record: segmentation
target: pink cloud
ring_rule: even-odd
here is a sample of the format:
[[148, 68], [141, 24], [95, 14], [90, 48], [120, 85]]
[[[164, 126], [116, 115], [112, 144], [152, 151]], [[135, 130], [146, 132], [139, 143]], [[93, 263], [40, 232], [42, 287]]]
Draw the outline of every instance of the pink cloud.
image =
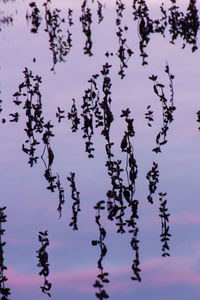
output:
[[[159, 257], [146, 259], [141, 263], [142, 277], [144, 283], [151, 287], [156, 286], [169, 286], [173, 284], [200, 285], [200, 273], [195, 268], [200, 260], [200, 244], [195, 244], [193, 248], [193, 252], [186, 255], [163, 258]], [[81, 293], [94, 293], [95, 290], [93, 284], [97, 278], [98, 270], [95, 268], [87, 268], [89, 269], [69, 270], [61, 272], [56, 272], [49, 275], [48, 280], [52, 283], [54, 287], [58, 286], [71, 289]], [[130, 278], [132, 275], [132, 271], [129, 265], [126, 265], [118, 268], [105, 268], [109, 273], [110, 284], [105, 284], [105, 289], [108, 289], [109, 293], [125, 293], [131, 291], [134, 283], [134, 289], [140, 288], [141, 285], [133, 282]], [[19, 272], [9, 266], [6, 275], [8, 278], [8, 286], [19, 287], [35, 287], [41, 286], [43, 280], [37, 273], [36, 275]]]
[[[109, 286], [109, 291], [113, 293], [114, 293], [118, 292], [123, 293], [132, 288], [132, 283], [131, 279], [127, 281], [124, 280], [115, 282], [111, 282]], [[106, 286], [105, 287], [106, 289]]]
[[8, 236], [6, 240], [6, 243], [9, 244], [22, 245], [26, 245], [31, 244], [31, 242], [24, 239], [14, 237], [10, 237]]
[[[32, 245], [34, 241], [26, 239], [18, 238], [12, 236], [8, 236], [6, 240], [7, 245], [8, 244], [21, 245]], [[49, 249], [53, 249], [60, 248], [63, 246], [63, 242], [61, 241], [55, 240], [51, 240], [51, 242], [49, 246]]]
[[[197, 224], [197, 225], [200, 224], [200, 214], [194, 214], [183, 211], [176, 215], [172, 214], [171, 214], [169, 218], [169, 226], [176, 225]], [[141, 222], [141, 227], [144, 229], [149, 231], [153, 229], [152, 228], [159, 226], [161, 226], [161, 221], [159, 217], [153, 216], [146, 216]]]
[[195, 245], [195, 251], [192, 253], [187, 255], [177, 256], [165, 258], [153, 258], [145, 260], [141, 265], [141, 269], [143, 270], [143, 275], [146, 281], [153, 285], [157, 284], [162, 285], [169, 285], [178, 283], [194, 285], [200, 285], [200, 273], [194, 269], [197, 264], [199, 260], [200, 263], [200, 245]]
[[[75, 271], [71, 272], [71, 271], [64, 272], [51, 274], [48, 276], [48, 280], [54, 284], [52, 285], [60, 285], [75, 289], [80, 291], [81, 292], [90, 292], [94, 289], [92, 287], [88, 285], [88, 281], [92, 281], [96, 278], [97, 272], [97, 271], [91, 270], [81, 271], [83, 270], [75, 272]], [[38, 274], [34, 275], [34, 274], [23, 273], [18, 271], [11, 267], [9, 267], [5, 274], [8, 279], [8, 286], [15, 287], [32, 287], [39, 286], [43, 283], [43, 279]]]
[[200, 274], [196, 272], [192, 271], [188, 271], [184, 272], [181, 270], [175, 270], [172, 272], [167, 272], [169, 273], [164, 275], [164, 276], [160, 274], [153, 275], [151, 280], [161, 285], [167, 285], [180, 283], [185, 284], [199, 285], [200, 283]]
[[174, 224], [200, 224], [200, 214], [194, 214], [186, 212], [182, 212], [180, 215], [176, 216], [172, 216], [171, 219], [171, 223]]
[[[51, 274], [48, 277], [48, 281], [52, 282], [53, 286], [60, 286], [65, 288], [69, 288], [80, 292], [81, 293], [94, 293], [95, 289], [94, 290], [93, 284], [97, 278], [98, 270], [96, 269], [86, 269], [88, 270], [67, 271]], [[28, 287], [39, 287], [43, 283], [43, 279], [38, 275], [24, 273], [17, 271], [11, 267], [9, 267], [5, 274], [8, 279], [8, 286], [17, 288]], [[132, 286], [131, 281], [127, 281], [126, 279], [121, 278], [121, 276], [126, 275], [130, 273], [131, 274], [130, 268], [124, 267], [122, 270], [118, 269], [113, 272], [109, 270], [111, 282], [107, 285], [106, 283], [104, 288], [109, 288], [109, 292], [121, 292], [125, 291]], [[118, 279], [120, 275], [120, 280]]]
[[51, 240], [49, 247], [49, 249], [53, 249], [60, 248], [63, 246], [63, 242], [61, 241], [55, 240]]
[[5, 274], [8, 279], [8, 285], [20, 287], [29, 286], [29, 287], [32, 286], [40, 285], [41, 283], [41, 278], [37, 275], [27, 274], [16, 271], [14, 268], [10, 267], [9, 267]]
[[85, 270], [81, 270], [73, 271], [70, 270], [62, 272], [56, 273], [50, 275], [49, 278], [50, 279], [57, 283], [70, 282], [68, 281], [81, 280], [86, 281], [94, 278], [97, 274], [97, 270], [95, 269], [89, 269]]

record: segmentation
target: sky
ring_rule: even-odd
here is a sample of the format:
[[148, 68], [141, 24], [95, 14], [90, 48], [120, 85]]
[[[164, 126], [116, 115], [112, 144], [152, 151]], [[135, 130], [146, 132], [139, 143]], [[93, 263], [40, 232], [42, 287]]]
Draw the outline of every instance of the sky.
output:
[[[110, 187], [110, 183], [105, 167], [106, 160], [104, 139], [98, 130], [94, 137], [95, 150], [94, 159], [88, 159], [81, 131], [72, 134], [70, 121], [66, 118], [59, 124], [55, 115], [58, 106], [67, 113], [70, 109], [74, 98], [80, 113], [85, 88], [89, 87], [88, 81], [93, 74], [100, 73], [103, 64], [107, 61], [113, 65], [110, 74], [112, 82], [112, 109], [115, 118], [111, 130], [111, 138], [115, 141], [114, 150], [125, 166], [125, 154], [120, 151], [120, 144], [125, 128], [120, 116], [121, 110], [129, 107], [134, 120], [135, 137], [133, 139], [133, 147], [138, 166], [135, 197], [139, 202], [139, 233], [140, 263], [142, 279], [141, 283], [131, 281], [131, 266], [134, 256], [130, 246], [130, 234], [121, 235], [116, 233], [116, 227], [107, 218], [106, 211], [102, 211], [102, 223], [107, 232], [105, 241], [108, 251], [103, 261], [105, 271], [109, 272], [110, 283], [104, 287], [112, 300], [126, 299], [183, 300], [198, 299], [200, 292], [200, 251], [199, 228], [200, 224], [199, 177], [200, 159], [199, 155], [200, 141], [196, 112], [200, 110], [199, 95], [199, 51], [192, 53], [189, 45], [182, 51], [182, 42], [179, 38], [175, 45], [169, 44], [169, 37], [153, 36], [147, 48], [149, 56], [147, 66], [142, 66], [139, 50], [138, 23], [133, 21], [131, 6], [127, 4], [124, 14], [124, 22], [129, 28], [127, 35], [127, 44], [134, 52], [128, 63], [125, 77], [122, 81], [118, 75], [119, 61], [116, 55], [105, 58], [105, 51], [116, 53], [118, 45], [116, 37], [114, 1], [105, 1], [104, 21], [98, 25], [95, 3], [90, 3], [94, 16], [92, 27], [93, 47], [94, 56], [90, 57], [83, 54], [85, 40], [79, 20], [81, 1], [52, 1], [52, 5], [61, 8], [64, 15], [69, 7], [73, 9], [74, 26], [69, 29], [72, 31], [73, 45], [65, 63], [58, 63], [55, 68], [55, 74], [50, 71], [52, 64], [52, 54], [49, 48], [47, 34], [42, 23], [37, 34], [32, 34], [24, 16], [28, 8], [27, 1], [18, 0], [13, 3], [1, 4], [1, 9], [14, 17], [13, 25], [3, 26], [0, 35], [1, 42], [0, 57], [0, 87], [3, 110], [0, 117], [7, 119], [6, 123], [0, 125], [1, 151], [0, 159], [1, 171], [1, 207], [6, 206], [7, 221], [3, 238], [6, 242], [4, 249], [4, 262], [8, 269], [5, 273], [8, 279], [6, 284], [11, 290], [10, 300], [44, 299], [49, 297], [41, 292], [43, 277], [39, 275], [37, 251], [40, 247], [38, 236], [39, 231], [47, 230], [50, 244], [48, 248], [50, 274], [47, 279], [52, 283], [52, 299], [59, 300], [69, 299], [84, 300], [96, 299], [94, 285], [98, 271], [97, 263], [100, 253], [99, 248], [91, 245], [92, 240], [98, 239], [98, 228], [96, 223], [94, 206], [97, 201], [107, 199], [106, 194]], [[16, 112], [18, 108], [12, 103], [13, 95], [18, 89], [18, 85], [24, 81], [23, 71], [25, 67], [42, 77], [41, 90], [44, 117], [55, 125], [53, 129], [55, 136], [50, 143], [55, 155], [52, 169], [54, 174], [58, 173], [65, 192], [65, 202], [61, 219], [57, 213], [58, 199], [58, 192], [52, 193], [46, 189], [47, 185], [44, 176], [44, 165], [41, 159], [32, 169], [27, 163], [28, 157], [21, 149], [26, 138], [24, 127], [26, 116], [24, 111], [19, 110], [20, 118], [18, 123], [9, 122], [9, 114]], [[174, 75], [174, 98], [176, 109], [168, 134], [168, 141], [160, 154], [152, 153], [156, 137], [162, 125], [162, 113], [161, 104], [153, 89], [153, 82], [147, 78], [153, 74], [158, 76], [158, 81], [164, 84], [166, 93], [169, 97], [168, 77], [165, 72], [166, 61]], [[160, 241], [161, 223], [159, 216], [159, 192], [167, 192], [167, 204], [170, 214], [170, 257], [162, 258]], [[79, 231], [73, 231], [69, 225], [72, 215], [72, 202], [69, 182], [65, 179], [72, 172], [76, 172], [76, 187], [80, 194], [81, 211], [78, 217]], [[153, 161], [158, 162], [160, 174], [158, 188], [154, 197], [154, 205], [149, 204], [147, 200], [148, 190], [147, 172], [151, 169]], [[145, 117], [146, 109], [149, 104], [154, 112], [154, 121], [150, 128]], [[148, 0], [152, 15], [157, 16], [157, 2]], [[37, 154], [41, 156], [43, 150], [41, 146]], [[185, 1], [176, 1], [185, 7]], [[101, 88], [102, 77], [97, 81]]]

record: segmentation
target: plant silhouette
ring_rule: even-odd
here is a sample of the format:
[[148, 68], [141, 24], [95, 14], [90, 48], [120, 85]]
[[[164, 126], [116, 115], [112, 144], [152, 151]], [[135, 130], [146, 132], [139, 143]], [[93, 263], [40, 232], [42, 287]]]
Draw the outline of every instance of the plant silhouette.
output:
[[102, 200], [98, 202], [97, 202], [94, 208], [97, 211], [95, 219], [97, 226], [98, 224], [99, 234], [99, 240], [93, 240], [92, 243], [93, 246], [99, 245], [100, 251], [100, 257], [97, 263], [98, 265], [99, 273], [97, 276], [98, 279], [95, 282], [93, 286], [99, 290], [100, 291], [96, 293], [96, 297], [99, 299], [105, 299], [109, 298], [109, 296], [106, 291], [105, 292], [104, 285], [105, 283], [109, 283], [109, 279], [107, 278], [109, 274], [106, 272], [104, 272], [104, 269], [102, 263], [103, 259], [105, 256], [107, 252], [107, 248], [104, 242], [104, 240], [106, 236], [106, 232], [104, 228], [100, 222], [101, 216], [101, 211], [105, 209], [105, 202], [106, 201]]
[[51, 297], [50, 290], [52, 285], [47, 279], [49, 273], [48, 254], [46, 250], [47, 246], [49, 246], [48, 234], [47, 230], [43, 232], [39, 232], [38, 239], [41, 244], [41, 246], [39, 250], [37, 251], [38, 255], [37, 256], [39, 260], [38, 267], [42, 268], [42, 269], [39, 273], [39, 275], [44, 277], [44, 285], [42, 286], [41, 287], [42, 292], [50, 297]]
[[[88, 87], [83, 92], [81, 102], [74, 97], [70, 108], [61, 108], [57, 102], [55, 114], [57, 122], [63, 124], [65, 118], [67, 129], [73, 133], [81, 133], [87, 157], [95, 161], [96, 140], [102, 138], [101, 151], [104, 155], [106, 174], [109, 187], [104, 189], [104, 200], [95, 199], [95, 222], [98, 228], [99, 237], [91, 242], [92, 246], [99, 246], [100, 254], [97, 262], [98, 274], [93, 285], [96, 291], [94, 296], [99, 299], [105, 299], [109, 298], [106, 288], [109, 284], [112, 274], [104, 270], [103, 262], [107, 252], [105, 240], [108, 235], [108, 231], [101, 220], [103, 212], [109, 221], [114, 223], [116, 232], [124, 236], [128, 235], [133, 258], [131, 264], [131, 280], [140, 282], [142, 278], [141, 274], [139, 240], [139, 207], [141, 202], [136, 197], [136, 185], [140, 168], [135, 151], [133, 140], [137, 131], [132, 114], [132, 108], [123, 103], [125, 108], [114, 112], [112, 106], [115, 100], [112, 92], [114, 76], [118, 77], [120, 83], [126, 81], [126, 72], [137, 55], [129, 46], [128, 35], [131, 30], [131, 23], [127, 25], [124, 14], [129, 4], [122, 0], [116, 0], [114, 8], [115, 12], [115, 38], [117, 42], [117, 52], [108, 49], [103, 56], [104, 60], [97, 72], [92, 72], [87, 83]], [[54, 170], [54, 165], [56, 154], [52, 145], [52, 140], [55, 136], [56, 122], [44, 117], [43, 110], [41, 87], [43, 83], [41, 75], [35, 75], [30, 68], [25, 67], [23, 72], [24, 81], [19, 84], [17, 90], [13, 95], [13, 103], [16, 110], [7, 111], [7, 117], [2, 117], [1, 122], [14, 125], [21, 122], [21, 116], [25, 117], [25, 140], [22, 144], [22, 150], [28, 157], [28, 164], [31, 168], [37, 165], [41, 159], [43, 163], [43, 174], [47, 184], [47, 188], [51, 193], [57, 192], [58, 199], [57, 212], [60, 220], [64, 204], [68, 205], [64, 186], [62, 182], [62, 176]], [[64, 12], [60, 9], [53, 8], [51, 0], [43, 1], [41, 9], [35, 0], [30, 2], [28, 10], [25, 16], [27, 23], [32, 25], [30, 31], [37, 37], [39, 30], [43, 30], [48, 36], [48, 43], [52, 56], [52, 76], [56, 76], [55, 71], [57, 63], [64, 63], [72, 50], [72, 35], [71, 27], [79, 23], [84, 39], [83, 54], [92, 61], [95, 51], [93, 45], [93, 38], [95, 34], [92, 27], [96, 17], [99, 27], [105, 20], [104, 10], [107, 8], [101, 0], [82, 0], [78, 22], [70, 8]], [[164, 2], [159, 8], [160, 18], [155, 19], [151, 18], [151, 13], [145, 0], [133, 0], [131, 8], [133, 22], [137, 22], [138, 43], [142, 68], [148, 64], [148, 46], [153, 35], [159, 35], [163, 38], [169, 37], [169, 42], [174, 45], [178, 38], [182, 39], [182, 49], [189, 45], [193, 53], [198, 50], [197, 37], [200, 26], [196, 0], [190, 0], [185, 13], [180, 9], [175, 0], [170, 1], [170, 7], [166, 8]], [[162, 123], [155, 138], [155, 143], [152, 155], [162, 155], [163, 146], [168, 143], [168, 131], [174, 119], [175, 105], [174, 81], [175, 77], [171, 72], [171, 68], [167, 62], [164, 71], [167, 75], [168, 87], [168, 97], [166, 93], [165, 84], [161, 83], [157, 75], [146, 76], [153, 84], [153, 91], [162, 107]], [[142, 175], [147, 181], [148, 192], [146, 199], [150, 204], [154, 204], [159, 198], [159, 216], [161, 220], [161, 232], [160, 237], [162, 258], [170, 256], [170, 234], [168, 205], [166, 197], [168, 192], [159, 192], [160, 174], [157, 160], [153, 159], [151, 169]], [[51, 297], [50, 291], [53, 285], [48, 279], [49, 273], [49, 265], [47, 249], [49, 245], [48, 230], [39, 232], [38, 239], [42, 246], [37, 251], [39, 274], [44, 280], [41, 292]], [[80, 227], [78, 222], [80, 213], [84, 213], [81, 206], [81, 193], [77, 187], [75, 180], [77, 176], [75, 172], [69, 172], [64, 181], [69, 183], [72, 202], [71, 206], [72, 216], [69, 225], [76, 232]], [[6, 207], [1, 207], [0, 212], [0, 287], [1, 299], [6, 300], [10, 294], [10, 289], [5, 286], [6, 281], [3, 248], [5, 244], [2, 240], [4, 230], [1, 225], [7, 221], [5, 213]], [[144, 115], [148, 127], [152, 128], [157, 117], [150, 103]], [[126, 126], [123, 134], [118, 134], [119, 140], [115, 141], [111, 133], [113, 128], [116, 128], [117, 122]], [[13, 16], [6, 16], [2, 13], [0, 17], [0, 31], [3, 31], [3, 26], [13, 24]], [[112, 60], [114, 53], [119, 63], [119, 68], [116, 75]], [[3, 100], [0, 100], [0, 114], [6, 114], [3, 105]], [[196, 122], [200, 123], [200, 112], [198, 110]], [[94, 5], [96, 5], [96, 14], [94, 14]], [[4, 5], [9, 1], [3, 0]]]
[[79, 198], [80, 192], [77, 191], [75, 181], [75, 173], [70, 172], [70, 177], [67, 177], [67, 179], [70, 183], [71, 191], [71, 198], [72, 198], [74, 202], [73, 201], [72, 210], [73, 214], [72, 219], [69, 225], [69, 226], [73, 226], [73, 230], [78, 230], [77, 217], [78, 219], [78, 212], [81, 211], [80, 206], [80, 196]]
[[167, 133], [169, 129], [169, 125], [173, 120], [173, 112], [177, 109], [174, 105], [174, 96], [173, 83], [174, 75], [171, 74], [169, 68], [168, 64], [166, 64], [165, 71], [167, 74], [169, 78], [170, 84], [169, 82], [170, 93], [170, 97], [169, 102], [167, 99], [164, 92], [164, 88], [165, 86], [157, 81], [157, 76], [153, 75], [148, 78], [154, 82], [153, 89], [154, 89], [154, 93], [159, 97], [162, 104], [163, 125], [161, 129], [156, 138], [156, 141], [157, 147], [152, 150], [156, 153], [161, 152], [161, 146], [162, 146], [167, 143]]
[[8, 298], [11, 292], [10, 293], [10, 288], [7, 288], [5, 284], [7, 280], [7, 277], [5, 276], [4, 271], [8, 269], [7, 268], [4, 264], [4, 252], [3, 247], [5, 246], [6, 242], [4, 241], [2, 241], [2, 236], [4, 235], [5, 229], [3, 229], [2, 225], [7, 221], [7, 217], [5, 213], [6, 207], [1, 207], [0, 210], [0, 292], [2, 297], [1, 298], [2, 300], [6, 300], [10, 299]]

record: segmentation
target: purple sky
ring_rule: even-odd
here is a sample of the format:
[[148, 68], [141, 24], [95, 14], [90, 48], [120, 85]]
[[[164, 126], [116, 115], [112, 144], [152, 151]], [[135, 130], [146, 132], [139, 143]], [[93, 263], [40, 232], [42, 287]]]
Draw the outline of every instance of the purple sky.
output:
[[[88, 300], [95, 300], [93, 284], [98, 273], [97, 264], [100, 248], [91, 246], [91, 240], [98, 239], [98, 230], [95, 220], [94, 204], [105, 197], [110, 185], [105, 166], [104, 140], [99, 131], [94, 139], [96, 150], [94, 159], [89, 160], [84, 150], [85, 146], [81, 133], [71, 134], [70, 122], [66, 119], [58, 125], [55, 115], [58, 105], [68, 113], [74, 97], [80, 110], [84, 92], [89, 86], [88, 81], [92, 74], [99, 73], [106, 60], [105, 54], [106, 50], [116, 52], [118, 47], [116, 37], [114, 1], [103, 1], [108, 5], [104, 11], [105, 19], [99, 26], [95, 18], [93, 24], [94, 56], [90, 58], [83, 55], [84, 38], [79, 21], [81, 1], [51, 1], [66, 12], [69, 7], [74, 9], [74, 25], [72, 29], [73, 46], [66, 62], [56, 65], [56, 75], [49, 71], [52, 65], [52, 58], [48, 43], [48, 38], [42, 25], [37, 35], [31, 34], [24, 17], [28, 6], [25, 1], [17, 1], [13, 4], [1, 4], [2, 8], [14, 14], [14, 26], [4, 27], [0, 33], [1, 45], [0, 54], [0, 86], [3, 111], [1, 116], [9, 119], [9, 113], [15, 112], [16, 108], [12, 102], [13, 94], [23, 80], [23, 69], [27, 67], [42, 77], [41, 92], [45, 119], [53, 121], [55, 136], [51, 143], [55, 156], [53, 171], [59, 173], [65, 192], [66, 203], [63, 208], [63, 216], [59, 221], [57, 212], [58, 198], [57, 192], [51, 193], [45, 189], [47, 185], [43, 175], [44, 167], [41, 160], [32, 170], [27, 163], [27, 156], [21, 150], [21, 146], [25, 139], [24, 124], [26, 120], [23, 112], [19, 123], [13, 125], [12, 123], [1, 124], [1, 154], [0, 158], [1, 172], [1, 206], [7, 206], [7, 222], [5, 226], [5, 264], [8, 268], [6, 274], [8, 278], [7, 286], [11, 288], [11, 300], [23, 300], [48, 299], [39, 291], [44, 279], [38, 275], [36, 252], [39, 248], [38, 232], [48, 229], [50, 245], [47, 249], [49, 254], [50, 272], [49, 280], [52, 284], [52, 299], [61, 300], [67, 299]], [[200, 59], [199, 51], [193, 54], [189, 46], [181, 51], [182, 41], [178, 40], [175, 46], [170, 44], [168, 38], [152, 37], [147, 50], [149, 54], [149, 66], [142, 67], [138, 47], [137, 25], [132, 20], [131, 7], [127, 5], [126, 15], [126, 23], [129, 27], [127, 42], [134, 52], [128, 64], [125, 78], [122, 82], [117, 73], [119, 69], [119, 62], [115, 55], [108, 60], [113, 66], [110, 76], [112, 80], [112, 107], [115, 117], [111, 131], [112, 139], [116, 142], [114, 150], [125, 162], [125, 154], [120, 153], [119, 146], [125, 127], [119, 116], [121, 109], [130, 108], [133, 117], [136, 135], [133, 139], [134, 152], [139, 170], [137, 181], [135, 198], [139, 200], [139, 222], [140, 257], [142, 273], [142, 283], [130, 281], [133, 256], [130, 245], [130, 236], [116, 234], [116, 228], [106, 220], [106, 212], [103, 213], [102, 221], [107, 231], [105, 242], [109, 250], [103, 262], [105, 270], [109, 272], [110, 283], [106, 289], [112, 299], [167, 300], [172, 299], [181, 300], [198, 299], [200, 292], [200, 241], [199, 237], [200, 215], [199, 193], [200, 141], [196, 112], [200, 109], [199, 97]], [[153, 74], [158, 75], [158, 80], [166, 85], [166, 93], [168, 93], [168, 79], [164, 71], [167, 61], [175, 77], [174, 84], [176, 112], [174, 121], [170, 126], [167, 145], [163, 146], [163, 153], [156, 155], [151, 151], [155, 144], [155, 138], [162, 125], [161, 112], [161, 105], [153, 90], [152, 82], [147, 78]], [[148, 188], [146, 174], [152, 166], [153, 160], [159, 163], [160, 179], [158, 191], [167, 192], [168, 207], [170, 214], [170, 231], [172, 235], [170, 242], [170, 258], [161, 258], [159, 205], [158, 192], [155, 197], [155, 202], [153, 206], [147, 202]], [[68, 225], [72, 216], [70, 190], [66, 177], [71, 172], [76, 172], [76, 188], [80, 191], [81, 209], [79, 216], [79, 231], [74, 233]], [[149, 104], [154, 112], [154, 122], [152, 128], [148, 127], [144, 115]], [[155, 14], [158, 1], [148, 1]], [[91, 3], [95, 13], [96, 5]], [[101, 77], [98, 83], [101, 87], [102, 81]], [[188, 1], [176, 1], [183, 4]], [[32, 63], [35, 56], [37, 63]]]

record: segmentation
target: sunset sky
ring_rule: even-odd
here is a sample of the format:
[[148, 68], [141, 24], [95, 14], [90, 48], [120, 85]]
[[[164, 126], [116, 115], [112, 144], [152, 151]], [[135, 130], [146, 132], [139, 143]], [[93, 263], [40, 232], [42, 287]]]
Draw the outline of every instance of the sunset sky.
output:
[[[200, 186], [199, 182], [200, 160], [200, 133], [196, 114], [200, 107], [200, 71], [199, 66], [200, 58], [199, 49], [193, 54], [189, 45], [182, 50], [182, 40], [178, 39], [174, 46], [169, 42], [170, 38], [168, 32], [165, 38], [153, 35], [146, 50], [149, 55], [147, 66], [142, 66], [139, 48], [138, 23], [133, 21], [131, 1], [127, 1], [123, 24], [128, 26], [127, 43], [134, 53], [128, 62], [128, 67], [125, 71], [126, 76], [122, 81], [118, 75], [119, 61], [116, 55], [105, 57], [106, 51], [116, 53], [118, 49], [115, 20], [116, 16], [114, 0], [102, 0], [106, 5], [103, 10], [104, 20], [99, 26], [96, 14], [96, 4], [88, 1], [93, 13], [92, 34], [94, 56], [90, 57], [83, 54], [85, 40], [79, 20], [82, 0], [52, 0], [52, 7], [61, 8], [64, 17], [69, 7], [73, 9], [72, 48], [65, 63], [58, 63], [55, 67], [55, 74], [50, 71], [52, 64], [52, 54], [49, 49], [48, 36], [44, 29], [43, 20], [37, 35], [30, 32], [31, 24], [27, 25], [25, 17], [29, 1], [16, 0], [10, 3], [0, 2], [0, 10], [13, 15], [14, 20], [13, 25], [1, 27], [0, 36], [1, 41], [0, 58], [0, 86], [3, 112], [1, 112], [0, 119], [4, 118], [8, 121], [1, 125], [0, 135], [1, 141], [0, 163], [1, 167], [1, 207], [6, 205], [7, 221], [3, 238], [6, 242], [4, 257], [8, 269], [5, 273], [8, 279], [6, 286], [11, 289], [10, 300], [24, 300], [47, 299], [48, 295], [43, 295], [40, 288], [43, 284], [43, 277], [38, 275], [39, 270], [36, 250], [40, 248], [37, 232], [48, 230], [50, 246], [46, 248], [49, 255], [50, 273], [48, 279], [52, 284], [52, 299], [59, 300], [69, 299], [84, 300], [94, 300], [96, 291], [93, 287], [98, 271], [97, 263], [100, 253], [99, 247], [90, 245], [92, 240], [98, 239], [99, 234], [95, 218], [94, 206], [98, 200], [107, 200], [106, 194], [110, 187], [110, 181], [106, 169], [105, 141], [98, 129], [94, 135], [95, 159], [88, 159], [81, 130], [72, 134], [70, 121], [66, 118], [59, 124], [56, 117], [57, 106], [69, 113], [74, 98], [80, 113], [84, 92], [89, 86], [88, 81], [93, 74], [99, 73], [107, 60], [112, 66], [110, 76], [112, 83], [111, 94], [114, 119], [111, 130], [111, 136], [115, 144], [113, 149], [117, 157], [121, 158], [125, 169], [126, 155], [120, 151], [120, 144], [125, 128], [124, 121], [120, 119], [121, 110], [129, 107], [134, 121], [135, 136], [132, 141], [138, 168], [135, 197], [139, 202], [139, 242], [142, 283], [131, 281], [131, 266], [134, 255], [130, 247], [130, 234], [121, 235], [116, 233], [116, 228], [107, 218], [106, 210], [102, 212], [102, 223], [107, 232], [105, 241], [108, 251], [103, 262], [104, 270], [109, 273], [110, 283], [104, 286], [111, 300], [183, 300], [198, 299], [200, 292], [200, 239], [199, 235], [200, 219]], [[44, 165], [41, 159], [32, 169], [27, 162], [29, 157], [20, 149], [26, 138], [24, 127], [27, 120], [24, 109], [13, 104], [13, 95], [24, 80], [23, 71], [25, 67], [43, 78], [40, 89], [42, 95], [43, 113], [46, 121], [51, 120], [55, 136], [50, 142], [55, 155], [52, 171], [60, 176], [61, 184], [65, 190], [65, 202], [61, 219], [57, 212], [58, 192], [52, 193], [46, 189], [47, 183], [44, 177]], [[147, 78], [153, 74], [158, 76], [158, 81], [165, 85], [165, 91], [169, 98], [169, 81], [165, 71], [166, 62], [174, 76], [174, 98], [176, 109], [174, 116], [174, 121], [170, 124], [167, 138], [168, 142], [162, 149], [162, 153], [155, 154], [152, 150], [156, 145], [156, 136], [162, 126], [162, 108], [159, 99], [153, 91], [153, 82]], [[167, 192], [167, 204], [170, 214], [170, 257], [162, 258], [160, 241], [161, 225], [159, 214], [159, 192]], [[76, 187], [80, 194], [81, 211], [78, 217], [79, 231], [73, 231], [69, 225], [72, 215], [72, 202], [69, 182], [65, 179], [72, 172], [76, 172]], [[160, 174], [158, 188], [154, 196], [154, 205], [147, 202], [148, 189], [147, 172], [151, 169], [153, 161], [158, 163]], [[148, 0], [151, 17], [159, 16], [159, 6], [162, 1]], [[146, 109], [149, 104], [154, 112], [154, 121], [150, 128], [145, 117]], [[19, 110], [20, 118], [18, 123], [8, 122], [12, 118], [8, 115]], [[185, 10], [188, 1], [177, 0], [177, 4]], [[43, 149], [41, 145], [37, 154], [41, 156]], [[170, 1], [165, 1], [166, 8], [170, 6]], [[41, 15], [45, 11], [40, 3]], [[101, 89], [102, 75], [98, 82]], [[62, 28], [67, 29], [67, 23]]]

